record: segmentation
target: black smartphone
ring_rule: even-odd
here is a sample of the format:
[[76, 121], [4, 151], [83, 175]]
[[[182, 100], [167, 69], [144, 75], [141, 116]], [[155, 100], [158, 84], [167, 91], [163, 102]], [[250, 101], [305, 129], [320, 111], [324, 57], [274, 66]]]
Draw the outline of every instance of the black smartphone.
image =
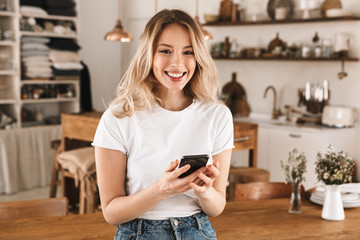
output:
[[191, 166], [189, 170], [179, 176], [179, 178], [182, 178], [187, 176], [196, 171], [202, 167], [206, 166], [209, 156], [206, 154], [202, 154], [200, 155], [189, 155], [183, 156], [180, 162], [179, 167], [179, 168], [187, 164], [188, 164]]

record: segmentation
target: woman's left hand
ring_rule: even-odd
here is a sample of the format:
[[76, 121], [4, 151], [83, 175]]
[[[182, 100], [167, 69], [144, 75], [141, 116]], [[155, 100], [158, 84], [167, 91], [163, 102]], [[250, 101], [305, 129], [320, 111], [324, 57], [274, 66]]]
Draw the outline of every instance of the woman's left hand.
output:
[[216, 159], [214, 159], [212, 164], [205, 167], [204, 168], [203, 170], [198, 173], [198, 177], [194, 181], [189, 183], [190, 186], [194, 191], [196, 195], [200, 196], [206, 192], [207, 190], [211, 188], [216, 177], [220, 175], [219, 167], [220, 167], [219, 161]]

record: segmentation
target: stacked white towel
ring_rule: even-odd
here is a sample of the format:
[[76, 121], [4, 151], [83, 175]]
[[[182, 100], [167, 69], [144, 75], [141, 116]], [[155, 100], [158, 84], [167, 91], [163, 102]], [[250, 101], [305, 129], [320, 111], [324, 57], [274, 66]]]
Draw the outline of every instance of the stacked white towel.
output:
[[23, 37], [21, 41], [22, 45], [21, 46], [21, 52], [23, 71], [25, 79], [42, 78], [50, 78], [53, 76], [51, 67], [51, 63], [49, 57], [49, 48], [47, 44], [51, 39], [40, 37]]

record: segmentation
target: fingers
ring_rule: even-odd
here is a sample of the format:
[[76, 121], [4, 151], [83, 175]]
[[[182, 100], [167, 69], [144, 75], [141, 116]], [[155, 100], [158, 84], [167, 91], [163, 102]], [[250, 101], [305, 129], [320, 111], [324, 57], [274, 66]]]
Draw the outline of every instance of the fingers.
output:
[[175, 170], [179, 163], [179, 160], [177, 159], [174, 161], [170, 162], [170, 163], [169, 165], [165, 171], [167, 172], [171, 172]]

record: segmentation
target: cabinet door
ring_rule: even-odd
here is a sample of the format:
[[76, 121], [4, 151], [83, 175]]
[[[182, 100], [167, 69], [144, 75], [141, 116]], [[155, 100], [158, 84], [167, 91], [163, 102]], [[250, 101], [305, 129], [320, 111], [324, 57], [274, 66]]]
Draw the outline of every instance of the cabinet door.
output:
[[322, 151], [324, 144], [324, 135], [313, 132], [307, 132], [294, 130], [282, 129], [269, 129], [268, 152], [268, 168], [270, 172], [270, 181], [284, 181], [285, 179], [283, 172], [281, 168], [280, 161], [287, 161], [290, 152], [293, 148], [297, 148], [304, 153], [307, 159], [307, 171], [305, 174], [306, 181], [303, 183], [306, 189], [313, 187], [317, 181], [315, 170], [316, 153], [319, 151]]

